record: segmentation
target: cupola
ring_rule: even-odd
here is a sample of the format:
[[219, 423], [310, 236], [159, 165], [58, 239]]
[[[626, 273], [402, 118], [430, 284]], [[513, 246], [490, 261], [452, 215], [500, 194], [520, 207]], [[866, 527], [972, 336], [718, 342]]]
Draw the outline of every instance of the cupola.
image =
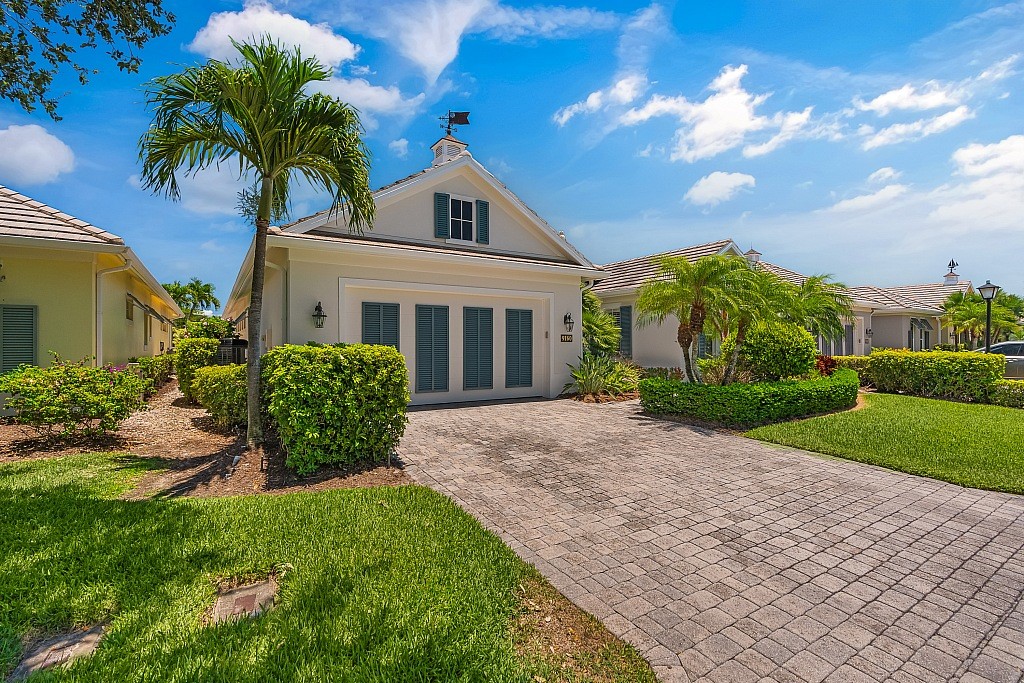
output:
[[433, 153], [433, 157], [432, 166], [438, 166], [454, 159], [464, 152], [468, 154], [468, 145], [449, 134], [447, 134], [432, 145], [431, 149]]
[[944, 285], [957, 285], [959, 282], [959, 277], [955, 270], [955, 269], [959, 264], [955, 260], [951, 260], [948, 265], [948, 272], [945, 276], [944, 281]]
[[757, 264], [760, 260], [762, 254], [754, 249], [752, 248], [746, 252], [744, 256], [751, 265]]

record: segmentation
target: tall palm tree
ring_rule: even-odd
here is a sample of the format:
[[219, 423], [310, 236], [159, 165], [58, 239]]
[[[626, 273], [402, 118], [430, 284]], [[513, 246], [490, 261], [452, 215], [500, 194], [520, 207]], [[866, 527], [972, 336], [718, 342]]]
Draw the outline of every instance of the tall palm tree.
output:
[[203, 282], [197, 277], [192, 277], [189, 282], [184, 284], [176, 280], [171, 283], [166, 283], [162, 285], [172, 298], [182, 310], [185, 324], [191, 320], [197, 311], [220, 307], [220, 300], [214, 295], [215, 289], [213, 284]]
[[745, 269], [736, 273], [732, 281], [734, 290], [734, 309], [728, 313], [731, 323], [730, 333], [734, 338], [735, 343], [722, 378], [722, 384], [729, 384], [735, 375], [739, 358], [748, 330], [759, 322], [774, 320], [789, 320], [802, 317], [804, 302], [796, 286], [767, 271], [760, 269]]
[[814, 334], [830, 340], [841, 338], [845, 333], [846, 321], [852, 317], [852, 299], [847, 292], [847, 288], [843, 283], [833, 281], [830, 274], [815, 274], [804, 279], [797, 289], [798, 306], [792, 311], [783, 315], [784, 319], [807, 328]]
[[143, 186], [177, 200], [180, 196], [177, 173], [188, 175], [221, 163], [236, 164], [240, 175], [253, 175], [259, 189], [250, 302], [248, 313], [247, 405], [248, 421], [247, 441], [250, 448], [258, 447], [263, 440], [259, 401], [259, 353], [267, 235], [273, 208], [287, 205], [292, 180], [300, 178], [331, 193], [333, 209], [347, 216], [348, 228], [358, 233], [372, 225], [375, 208], [369, 184], [369, 153], [361, 138], [363, 130], [357, 112], [348, 105], [321, 93], [310, 93], [315, 83], [328, 80], [332, 71], [314, 59], [303, 58], [298, 50], [288, 50], [265, 38], [257, 44], [234, 44], [240, 56], [236, 64], [214, 60], [150, 82], [146, 99], [153, 112], [153, 122], [139, 142]]
[[635, 307], [639, 327], [654, 323], [662, 324], [670, 315], [678, 319], [677, 340], [683, 352], [683, 368], [687, 381], [699, 383], [703, 381], [694, 357], [697, 339], [703, 332], [709, 317], [723, 310], [732, 310], [736, 308], [731, 286], [737, 272], [748, 267], [746, 260], [739, 257], [717, 255], [699, 258], [692, 263], [683, 257], [662, 257], [657, 262], [657, 276], [639, 288]]

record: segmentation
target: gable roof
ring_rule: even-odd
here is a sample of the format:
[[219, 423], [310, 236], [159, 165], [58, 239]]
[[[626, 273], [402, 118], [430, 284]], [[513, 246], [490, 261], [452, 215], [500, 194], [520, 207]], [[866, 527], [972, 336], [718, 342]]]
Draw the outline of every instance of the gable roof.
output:
[[115, 235], [16, 192], [10, 188], [0, 185], [0, 236], [29, 238], [93, 244], [124, 245], [123, 239]]
[[598, 294], [615, 290], [626, 290], [636, 288], [655, 277], [658, 269], [657, 260], [663, 257], [682, 257], [691, 262], [706, 256], [722, 254], [733, 249], [738, 256], [741, 252], [730, 238], [707, 243], [607, 264], [600, 266], [607, 274], [605, 278], [594, 285], [593, 290]]
[[[471, 168], [496, 191], [516, 207], [565, 257], [561, 262], [594, 270], [599, 269], [539, 215], [495, 176], [472, 157], [468, 151], [463, 151], [451, 160], [413, 173], [406, 177], [383, 186], [373, 192], [373, 199], [377, 201], [403, 192], [427, 177], [436, 177], [466, 166]], [[337, 213], [330, 208], [280, 226], [280, 236], [287, 236], [320, 231]], [[371, 231], [361, 237], [382, 245], [410, 245], [410, 241], [375, 234]], [[422, 246], [470, 256], [483, 252], [425, 241]], [[533, 260], [546, 260], [539, 256]]]
[[882, 288], [873, 286], [862, 286], [849, 288], [855, 297], [885, 308], [913, 309], [935, 311], [940, 311], [943, 304], [950, 294], [958, 291], [966, 293], [972, 289], [972, 285], [969, 280], [950, 285], [943, 283], [930, 283]]

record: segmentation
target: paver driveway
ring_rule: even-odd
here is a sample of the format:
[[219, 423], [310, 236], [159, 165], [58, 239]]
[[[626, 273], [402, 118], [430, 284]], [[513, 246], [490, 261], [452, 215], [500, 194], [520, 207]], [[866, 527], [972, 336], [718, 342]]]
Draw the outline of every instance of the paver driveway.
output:
[[664, 680], [758, 681], [1021, 681], [1024, 677], [1024, 497], [973, 490], [841, 460], [829, 459], [691, 427], [645, 418], [635, 403], [594, 405], [565, 401], [545, 401], [413, 411], [401, 451], [413, 478], [453, 497], [539, 569], [569, 598], [601, 619], [614, 632], [640, 648]]

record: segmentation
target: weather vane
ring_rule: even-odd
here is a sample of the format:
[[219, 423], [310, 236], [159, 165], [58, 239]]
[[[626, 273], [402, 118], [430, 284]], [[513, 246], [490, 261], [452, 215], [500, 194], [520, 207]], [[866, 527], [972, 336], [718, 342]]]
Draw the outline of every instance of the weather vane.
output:
[[466, 111], [458, 111], [454, 112], [449, 110], [446, 115], [440, 117], [441, 127], [446, 130], [446, 135], [451, 135], [454, 130], [457, 130], [455, 126], [466, 125], [470, 125], [469, 116], [470, 112]]
[[959, 265], [956, 261], [951, 259], [948, 266], [950, 271], [952, 272], [955, 268], [959, 266]]

